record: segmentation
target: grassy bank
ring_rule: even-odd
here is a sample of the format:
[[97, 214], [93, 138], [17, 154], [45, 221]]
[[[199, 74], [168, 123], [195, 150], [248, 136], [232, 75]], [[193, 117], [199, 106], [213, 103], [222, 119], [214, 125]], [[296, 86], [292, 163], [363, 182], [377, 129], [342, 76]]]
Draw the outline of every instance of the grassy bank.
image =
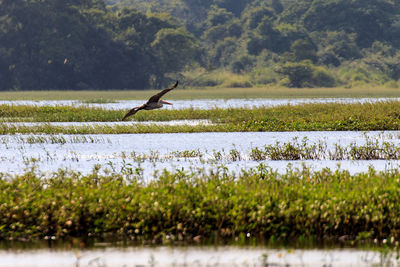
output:
[[[75, 133], [79, 134], [122, 133], [163, 133], [186, 132], [212, 132], [255, 131], [307, 131], [328, 130], [332, 131], [345, 130], [359, 130], [363, 131], [378, 130], [400, 130], [400, 101], [385, 101], [385, 102], [349, 104], [328, 103], [324, 104], [306, 104], [293, 106], [289, 105], [274, 107], [216, 109], [208, 110], [197, 110], [193, 109], [144, 111], [135, 115], [132, 119], [136, 121], [160, 121], [183, 120], [194, 120], [198, 119], [209, 120], [214, 124], [208, 125], [181, 125], [177, 126], [159, 125], [106, 125], [72, 126], [64, 127], [45, 124], [38, 126], [20, 126], [9, 124], [0, 124], [0, 134], [17, 133]], [[4, 122], [95, 122], [120, 121], [126, 110], [107, 110], [99, 108], [61, 106], [62, 107], [41, 107], [0, 105], [0, 112]]]
[[[181, 86], [170, 93], [165, 97], [172, 100], [197, 99], [221, 99], [244, 98], [307, 98], [330, 97], [338, 98], [347, 97], [400, 97], [400, 91], [398, 88], [376, 87], [342, 88], [304, 88], [300, 89], [296, 88], [264, 87], [240, 88], [220, 88], [182, 89]], [[98, 91], [70, 91], [12, 91], [0, 92], [0, 100], [79, 100], [91, 102], [110, 102], [118, 100], [146, 100], [161, 90], [120, 90]]]
[[255, 169], [235, 174], [229, 173], [222, 166], [213, 172], [199, 171], [193, 173], [182, 171], [160, 173], [157, 178], [144, 184], [138, 176], [129, 172], [100, 175], [98, 169], [88, 176], [60, 171], [49, 178], [38, 177], [31, 172], [10, 179], [5, 176], [0, 180], [0, 239], [16, 240], [76, 237], [112, 237], [115, 241], [124, 239], [165, 243], [177, 241], [191, 242], [218, 238], [230, 240], [254, 237], [263, 240], [301, 240], [307, 238], [336, 241], [344, 239], [360, 242], [386, 239], [390, 244], [400, 239], [400, 206], [398, 202], [400, 195], [400, 175], [399, 171], [378, 173], [371, 169], [370, 172], [351, 176], [348, 172], [324, 170], [311, 173], [310, 169], [290, 170], [285, 174], [280, 175], [261, 164]]

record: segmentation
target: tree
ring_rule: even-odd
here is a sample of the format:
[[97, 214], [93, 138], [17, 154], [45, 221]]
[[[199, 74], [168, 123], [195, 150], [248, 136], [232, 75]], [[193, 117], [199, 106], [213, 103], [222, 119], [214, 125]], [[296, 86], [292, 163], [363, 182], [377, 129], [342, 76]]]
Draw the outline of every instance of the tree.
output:
[[289, 62], [282, 65], [275, 70], [278, 73], [287, 76], [289, 82], [288, 86], [291, 87], [301, 88], [304, 87], [312, 87], [316, 86], [321, 87], [331, 87], [335, 85], [335, 81], [334, 77], [327, 72], [324, 68], [314, 66], [310, 60], [306, 60], [299, 62]]
[[[112, 50], [110, 38], [107, 32], [93, 23], [89, 13], [82, 10], [86, 8], [97, 14], [104, 14], [105, 10], [97, 9], [99, 7], [104, 8], [98, 0], [57, 0], [37, 1], [33, 0], [21, 1], [16, 0], [17, 4], [1, 5], [5, 15], [1, 17], [3, 29], [0, 33], [0, 42], [5, 50], [10, 51], [9, 62], [13, 67], [11, 72], [14, 83], [13, 87], [24, 89], [52, 89], [77, 88], [84, 86], [96, 88], [102, 88], [112, 81], [111, 73], [112, 64], [107, 64], [108, 58], [104, 56], [108, 54], [118, 55], [118, 51]], [[102, 16], [98, 15], [98, 20]]]
[[231, 62], [233, 55], [236, 51], [238, 45], [238, 41], [237, 39], [228, 37], [220, 41], [216, 44], [215, 48], [209, 51], [209, 64], [207, 64], [213, 68], [214, 68], [226, 66]]
[[290, 62], [283, 65], [276, 69], [276, 72], [280, 74], [284, 75], [288, 77], [290, 82], [289, 86], [291, 87], [295, 87], [299, 88], [303, 87], [307, 87], [307, 83], [311, 80], [313, 73], [313, 68], [311, 62], [307, 61], [306, 61], [298, 63], [294, 63]]
[[271, 5], [271, 6], [277, 14], [279, 14], [283, 12], [284, 8], [280, 0], [272, 0]]
[[242, 29], [238, 22], [234, 20], [233, 19], [230, 23], [211, 27], [206, 30], [203, 35], [203, 39], [204, 39], [211, 42], [212, 43], [216, 43], [222, 39], [224, 39], [228, 37], [236, 37], [236, 38], [240, 37], [241, 33], [242, 33]]
[[[158, 80], [162, 81], [166, 74], [182, 69], [183, 62], [177, 59], [178, 49], [182, 49], [182, 55], [188, 57], [186, 63], [191, 62], [193, 55], [188, 52], [189, 40], [194, 43], [194, 38], [180, 38], [179, 34], [175, 34], [176, 42], [170, 42], [172, 31], [167, 34], [162, 29], [176, 29], [177, 27], [168, 16], [155, 14], [145, 15], [131, 9], [124, 9], [113, 12], [105, 8], [104, 0], [17, 0], [13, 1], [3, 0], [0, 6], [1, 13], [0, 18], [0, 77], [3, 87], [21, 89], [83, 89], [144, 88], [149, 87], [151, 77], [156, 76]], [[168, 61], [171, 57], [174, 61], [173, 67], [166, 67]], [[169, 45], [174, 46], [175, 50], [164, 47]], [[189, 34], [181, 30], [182, 35]]]
[[207, 20], [205, 21], [205, 25], [208, 27], [212, 27], [214, 26], [226, 24], [230, 22], [234, 17], [233, 13], [229, 12], [224, 8], [220, 8], [216, 6], [212, 6], [208, 14]]
[[195, 37], [182, 28], [175, 29], [167, 28], [162, 28], [156, 35], [155, 40], [151, 43], [151, 47], [154, 53], [154, 59], [153, 63], [154, 65], [156, 78], [155, 83], [155, 87], [160, 87], [164, 84], [165, 76], [166, 74], [180, 71], [194, 60], [199, 51], [199, 49]]
[[368, 47], [376, 40], [385, 40], [387, 37], [387, 32], [390, 28], [394, 18], [397, 14], [395, 6], [392, 1], [388, 0], [315, 0], [302, 17], [304, 26], [310, 31], [338, 31], [343, 30], [347, 33], [356, 33], [357, 37], [356, 41], [358, 46], [363, 47]]
[[291, 45], [290, 50], [290, 57], [293, 61], [297, 61], [297, 62], [305, 60], [311, 60], [312, 62], [316, 62], [317, 60], [317, 50], [315, 46], [309, 40], [305, 39], [298, 39]]
[[271, 8], [267, 7], [264, 5], [259, 5], [259, 6], [247, 10], [243, 13], [242, 18], [243, 21], [247, 28], [251, 30], [255, 29], [261, 23], [263, 19], [267, 18], [271, 22], [275, 20], [276, 18], [275, 12]]
[[242, 12], [248, 4], [253, 2], [255, 0], [239, 0], [241, 1], [235, 0], [215, 0], [214, 2], [217, 6], [225, 9], [232, 13], [237, 17], [239, 17]]

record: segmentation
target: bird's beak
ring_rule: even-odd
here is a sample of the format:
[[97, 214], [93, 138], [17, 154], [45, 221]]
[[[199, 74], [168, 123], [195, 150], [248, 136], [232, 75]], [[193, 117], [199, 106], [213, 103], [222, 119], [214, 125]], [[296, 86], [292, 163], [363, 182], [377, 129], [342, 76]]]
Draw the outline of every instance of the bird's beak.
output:
[[164, 104], [173, 105], [173, 104], [168, 102], [164, 100], [162, 100], [160, 101]]

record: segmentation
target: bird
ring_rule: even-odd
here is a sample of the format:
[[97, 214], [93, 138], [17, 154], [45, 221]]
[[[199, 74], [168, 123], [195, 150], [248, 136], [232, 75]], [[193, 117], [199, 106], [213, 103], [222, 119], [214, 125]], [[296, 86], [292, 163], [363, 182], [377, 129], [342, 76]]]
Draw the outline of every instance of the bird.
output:
[[136, 107], [130, 110], [122, 119], [122, 121], [126, 120], [128, 117], [133, 115], [137, 113], [138, 111], [143, 110], [150, 110], [162, 108], [164, 104], [172, 105], [173, 104], [166, 101], [160, 99], [163, 95], [177, 87], [179, 82], [177, 80], [176, 83], [170, 88], [163, 89], [162, 91], [151, 97], [149, 99], [146, 103]]

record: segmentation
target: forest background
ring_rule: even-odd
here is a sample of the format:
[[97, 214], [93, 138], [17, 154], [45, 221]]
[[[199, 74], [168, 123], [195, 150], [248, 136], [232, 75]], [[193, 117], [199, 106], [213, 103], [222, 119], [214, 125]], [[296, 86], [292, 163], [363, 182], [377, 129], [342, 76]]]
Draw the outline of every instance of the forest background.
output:
[[0, 0], [0, 90], [39, 90], [56, 89], [60, 90], [107, 89], [135, 89], [160, 88], [179, 78], [184, 87], [258, 87], [272, 86], [295, 87], [339, 87], [380, 86], [397, 88], [400, 84], [400, 0], [183, 0]]

